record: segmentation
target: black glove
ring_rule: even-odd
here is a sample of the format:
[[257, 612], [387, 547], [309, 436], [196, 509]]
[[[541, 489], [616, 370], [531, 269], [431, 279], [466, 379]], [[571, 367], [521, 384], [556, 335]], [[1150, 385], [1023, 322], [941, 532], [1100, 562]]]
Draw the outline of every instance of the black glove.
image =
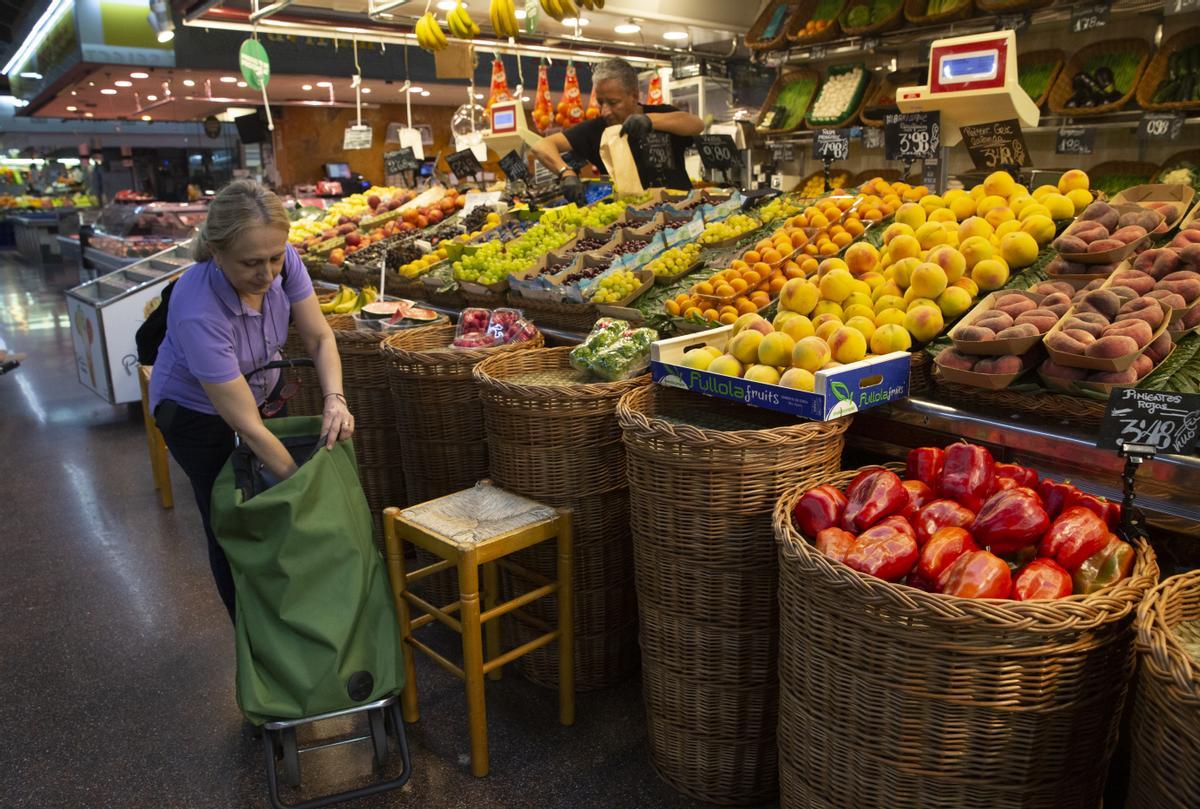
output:
[[560, 184], [560, 189], [563, 195], [568, 202], [581, 206], [586, 204], [586, 195], [580, 179], [576, 174], [572, 173], [564, 176]]
[[634, 114], [627, 118], [620, 129], [620, 135], [632, 138], [639, 138], [647, 134], [653, 130], [653, 125], [647, 114]]

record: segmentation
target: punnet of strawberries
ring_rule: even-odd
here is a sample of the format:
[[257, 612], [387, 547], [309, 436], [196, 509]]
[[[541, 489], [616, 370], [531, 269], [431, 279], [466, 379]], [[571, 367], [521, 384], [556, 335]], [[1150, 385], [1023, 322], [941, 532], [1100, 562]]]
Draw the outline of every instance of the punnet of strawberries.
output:
[[883, 467], [864, 468], [843, 490], [831, 485], [819, 485], [800, 496], [793, 509], [793, 523], [821, 553], [862, 573], [924, 590], [962, 597], [1023, 600], [1050, 599], [1095, 592], [1128, 576], [1134, 563], [1135, 549], [1115, 534], [1121, 515], [1120, 505], [1081, 491], [1069, 483], [1040, 479], [1034, 470], [1014, 464], [997, 463], [985, 447], [962, 442], [944, 448], [922, 447], [909, 452], [904, 478]]

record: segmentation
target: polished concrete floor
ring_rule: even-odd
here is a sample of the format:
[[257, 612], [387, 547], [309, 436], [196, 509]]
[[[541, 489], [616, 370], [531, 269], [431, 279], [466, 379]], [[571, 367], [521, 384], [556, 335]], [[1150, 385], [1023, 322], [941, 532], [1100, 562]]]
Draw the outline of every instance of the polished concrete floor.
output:
[[[140, 414], [106, 404], [77, 381], [63, 290], [79, 282], [73, 270], [29, 268], [12, 253], [0, 252], [0, 341], [30, 356], [20, 368], [0, 378], [0, 612], [6, 623], [0, 642], [0, 806], [192, 809], [268, 806], [260, 747], [233, 703], [233, 631], [211, 584], [199, 519], [183, 473], [172, 466], [176, 508], [160, 509], [151, 481]], [[579, 696], [577, 725], [569, 729], [557, 725], [555, 694], [510, 675], [488, 687], [492, 775], [482, 780], [469, 776], [462, 685], [422, 658], [418, 661], [423, 720], [408, 728], [414, 771], [404, 791], [354, 802], [352, 807], [605, 807], [698, 807], [660, 780], [650, 765], [638, 682]], [[371, 778], [369, 745], [351, 745], [303, 757], [306, 787], [330, 792]]]

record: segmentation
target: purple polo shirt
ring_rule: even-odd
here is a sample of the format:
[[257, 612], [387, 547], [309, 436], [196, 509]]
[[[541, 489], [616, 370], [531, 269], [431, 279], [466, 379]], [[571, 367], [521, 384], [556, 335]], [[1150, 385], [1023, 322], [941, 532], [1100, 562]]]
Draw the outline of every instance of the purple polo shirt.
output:
[[[150, 382], [149, 395], [152, 411], [163, 400], [170, 399], [189, 409], [211, 414], [218, 414], [201, 385], [231, 381], [279, 357], [279, 350], [287, 338], [291, 305], [313, 294], [312, 283], [298, 253], [289, 245], [285, 252], [286, 286], [281, 273], [274, 281], [264, 297], [262, 312], [256, 311], [243, 303], [223, 273], [212, 260], [191, 265], [178, 280], [170, 298], [167, 316], [167, 332], [160, 346]], [[279, 369], [254, 375], [248, 382], [260, 406], [279, 380]]]

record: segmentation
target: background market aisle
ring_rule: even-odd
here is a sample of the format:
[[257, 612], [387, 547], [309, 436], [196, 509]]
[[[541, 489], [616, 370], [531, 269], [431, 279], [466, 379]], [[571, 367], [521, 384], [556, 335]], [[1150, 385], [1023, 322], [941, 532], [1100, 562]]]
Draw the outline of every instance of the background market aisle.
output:
[[[77, 382], [63, 290], [78, 282], [73, 271], [26, 269], [12, 253], [0, 253], [0, 336], [12, 350], [30, 354], [21, 368], [0, 378], [0, 609], [7, 621], [0, 639], [0, 725], [8, 742], [0, 748], [0, 792], [16, 805], [35, 807], [267, 807], [260, 748], [234, 704], [232, 631], [211, 584], [199, 519], [182, 471], [172, 468], [177, 508], [161, 510], [152, 487], [140, 414], [107, 405]], [[461, 684], [419, 656], [422, 721], [408, 729], [416, 773], [404, 792], [358, 802], [353, 807], [405, 806], [440, 807], [696, 807], [658, 779], [648, 761], [642, 700], [636, 677], [622, 686], [579, 697], [579, 721], [573, 729], [557, 725], [554, 692], [531, 685], [514, 674], [488, 687], [492, 776], [478, 781], [467, 774], [467, 737]], [[342, 789], [369, 775], [369, 746], [354, 745], [304, 758], [306, 782], [318, 789]]]

